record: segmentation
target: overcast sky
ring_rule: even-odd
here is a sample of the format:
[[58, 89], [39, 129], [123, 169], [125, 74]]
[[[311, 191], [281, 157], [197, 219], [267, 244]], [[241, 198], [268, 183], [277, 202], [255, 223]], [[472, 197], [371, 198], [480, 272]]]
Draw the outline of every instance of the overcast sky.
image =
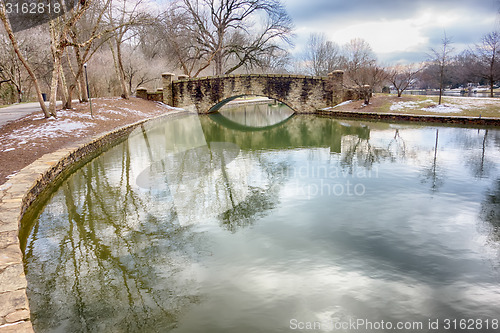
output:
[[429, 48], [438, 46], [445, 30], [448, 37], [452, 38], [456, 50], [460, 51], [480, 41], [481, 36], [499, 27], [499, 18], [500, 0], [312, 0], [284, 0], [283, 2], [294, 22], [296, 36], [294, 54], [299, 55], [303, 53], [310, 33], [317, 32], [324, 32], [329, 40], [336, 42], [341, 45], [354, 38], [363, 38], [370, 44], [381, 62], [388, 64], [400, 62], [416, 62], [426, 60]]

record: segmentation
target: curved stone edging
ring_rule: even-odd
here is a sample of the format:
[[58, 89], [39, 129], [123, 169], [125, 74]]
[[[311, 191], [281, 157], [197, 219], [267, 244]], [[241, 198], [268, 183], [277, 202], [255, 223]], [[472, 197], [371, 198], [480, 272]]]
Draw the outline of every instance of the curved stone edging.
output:
[[101, 135], [84, 144], [69, 146], [45, 155], [28, 166], [24, 168], [7, 182], [0, 186], [0, 333], [13, 332], [34, 332], [31, 324], [29, 304], [26, 292], [27, 282], [24, 272], [23, 255], [20, 247], [19, 232], [21, 219], [28, 208], [38, 196], [72, 166], [98, 150], [108, 146], [127, 135], [138, 126], [148, 121], [183, 114], [188, 111], [171, 111], [155, 117], [142, 120], [122, 127]]
[[466, 125], [491, 126], [500, 127], [500, 118], [482, 117], [451, 116], [431, 115], [400, 114], [392, 113], [363, 112], [353, 111], [336, 111], [326, 109], [328, 110], [319, 110], [315, 113], [319, 115], [324, 115], [336, 118], [340, 118], [376, 120], [393, 121], [413, 122], [436, 123]]

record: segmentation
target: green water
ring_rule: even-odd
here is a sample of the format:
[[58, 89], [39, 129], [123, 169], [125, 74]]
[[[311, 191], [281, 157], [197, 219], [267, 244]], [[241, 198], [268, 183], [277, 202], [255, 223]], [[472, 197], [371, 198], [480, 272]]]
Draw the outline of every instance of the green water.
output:
[[[500, 315], [500, 130], [439, 127], [337, 120], [312, 116], [276, 117], [270, 122], [266, 112], [275, 113], [270, 109], [246, 122], [235, 110], [225, 114], [238, 128], [228, 129], [223, 118], [189, 115], [138, 128], [128, 139], [83, 166], [56, 188], [47, 203], [38, 209], [25, 250], [26, 275], [34, 328], [38, 332], [284, 332], [306, 331], [308, 322], [317, 331], [333, 332], [406, 331], [386, 328], [400, 322], [423, 326], [406, 332], [437, 332], [448, 331], [495, 332]], [[458, 330], [462, 319], [474, 319], [475, 330]], [[376, 330], [365, 325], [379, 325], [383, 321], [386, 329]], [[356, 329], [340, 324], [352, 322], [360, 324]], [[249, 105], [240, 110], [252, 111]]]

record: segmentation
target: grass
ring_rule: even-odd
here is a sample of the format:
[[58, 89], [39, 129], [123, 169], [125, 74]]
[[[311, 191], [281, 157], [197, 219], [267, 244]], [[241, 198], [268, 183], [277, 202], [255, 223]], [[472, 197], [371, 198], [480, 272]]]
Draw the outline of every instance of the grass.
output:
[[387, 94], [376, 94], [371, 105], [366, 111], [385, 113], [418, 114], [423, 115], [458, 116], [480, 117], [500, 117], [500, 99], [454, 97], [444, 96], [442, 100], [442, 106], [438, 108], [438, 96], [404, 95], [400, 98], [396, 96]]

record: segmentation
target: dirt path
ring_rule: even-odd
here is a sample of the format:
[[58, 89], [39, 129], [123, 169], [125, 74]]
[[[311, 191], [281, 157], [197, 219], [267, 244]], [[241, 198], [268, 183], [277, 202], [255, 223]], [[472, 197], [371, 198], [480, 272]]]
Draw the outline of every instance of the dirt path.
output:
[[135, 98], [124, 100], [120, 98], [101, 98], [92, 100], [94, 118], [91, 118], [88, 103], [76, 104], [74, 110], [62, 110], [58, 112], [58, 119], [44, 119], [41, 112], [28, 115], [0, 126], [0, 186], [20, 170], [45, 154], [50, 153], [69, 145], [83, 143], [93, 137], [134, 122], [159, 115], [172, 110], [170, 107], [157, 103]]

